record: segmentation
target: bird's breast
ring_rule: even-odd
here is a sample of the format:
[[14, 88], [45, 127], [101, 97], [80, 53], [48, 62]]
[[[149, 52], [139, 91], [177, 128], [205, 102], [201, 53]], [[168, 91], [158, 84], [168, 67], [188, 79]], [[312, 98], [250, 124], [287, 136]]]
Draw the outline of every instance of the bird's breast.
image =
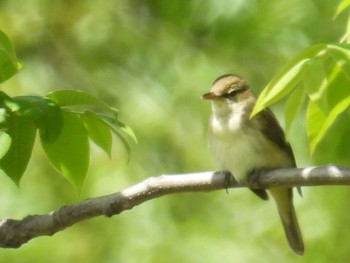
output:
[[208, 131], [209, 147], [214, 159], [218, 164], [222, 170], [229, 170], [239, 182], [245, 181], [249, 175], [249, 173], [255, 169], [270, 168], [274, 168], [290, 166], [290, 159], [282, 150], [266, 138], [259, 128], [254, 126], [254, 123], [249, 119], [244, 119], [244, 116], [240, 114], [234, 114], [225, 118], [218, 118], [214, 114], [211, 118]]

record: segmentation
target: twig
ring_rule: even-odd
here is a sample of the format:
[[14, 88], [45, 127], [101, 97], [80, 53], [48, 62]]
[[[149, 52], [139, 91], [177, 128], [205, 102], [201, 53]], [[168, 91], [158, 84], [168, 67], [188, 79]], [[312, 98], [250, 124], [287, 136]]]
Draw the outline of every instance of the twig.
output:
[[295, 169], [277, 169], [266, 172], [243, 184], [238, 184], [229, 173], [221, 172], [204, 172], [174, 175], [163, 175], [156, 177], [151, 177], [139, 183], [114, 194], [88, 199], [79, 203], [63, 206], [47, 214], [27, 216], [21, 220], [9, 219], [8, 218], [0, 220], [0, 247], [9, 248], [17, 248], [35, 237], [47, 235], [50, 236], [74, 224], [87, 219], [102, 215], [109, 217], [130, 209], [146, 201], [165, 195], [186, 192], [206, 192], [225, 189], [226, 188], [246, 187], [255, 188], [269, 188], [281, 186], [291, 187], [298, 186], [341, 185], [350, 185], [350, 168], [329, 165], [320, 167], [311, 167]]

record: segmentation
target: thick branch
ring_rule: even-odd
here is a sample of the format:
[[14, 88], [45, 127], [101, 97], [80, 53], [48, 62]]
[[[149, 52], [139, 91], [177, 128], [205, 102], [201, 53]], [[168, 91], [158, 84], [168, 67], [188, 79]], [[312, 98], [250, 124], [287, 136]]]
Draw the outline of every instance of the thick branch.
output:
[[350, 185], [350, 168], [346, 168], [329, 165], [330, 166], [301, 168], [297, 169], [282, 169], [274, 170], [254, 176], [250, 181], [244, 184], [238, 184], [229, 173], [213, 172], [204, 172], [176, 175], [164, 175], [149, 178], [135, 185], [113, 194], [105, 196], [88, 199], [82, 202], [70, 205], [64, 206], [47, 214], [28, 216], [21, 220], [7, 219], [0, 220], [0, 247], [11, 248], [17, 248], [35, 237], [47, 235], [52, 235], [78, 222], [94, 217], [102, 215], [110, 217], [132, 208], [146, 201], [165, 195], [184, 192], [195, 192], [197, 191], [206, 192], [228, 188], [240, 187], [261, 188], [269, 188], [281, 186], [291, 187], [296, 186], [339, 185]]

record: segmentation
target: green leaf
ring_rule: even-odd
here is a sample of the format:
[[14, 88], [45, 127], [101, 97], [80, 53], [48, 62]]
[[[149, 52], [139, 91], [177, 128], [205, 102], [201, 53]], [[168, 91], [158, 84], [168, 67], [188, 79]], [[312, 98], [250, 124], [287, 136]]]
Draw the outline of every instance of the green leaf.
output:
[[0, 83], [4, 82], [5, 81], [14, 75], [20, 70], [21, 66], [18, 62], [13, 60], [10, 56], [9, 54], [2, 50], [0, 50]]
[[316, 103], [311, 100], [310, 99], [307, 111], [306, 122], [306, 126], [308, 139], [309, 141], [311, 155], [313, 153], [317, 145], [320, 141], [322, 137], [320, 133], [321, 130], [326, 120], [326, 116], [324, 114], [319, 108]]
[[[18, 185], [23, 174], [26, 168], [30, 158], [35, 138], [36, 128], [32, 120], [26, 117], [22, 116], [17, 116], [13, 114], [8, 121], [8, 126], [7, 133], [11, 138], [11, 144], [9, 149], [4, 156], [0, 161], [0, 168]], [[8, 144], [8, 138], [4, 138], [6, 139]]]
[[327, 131], [325, 135], [322, 139], [317, 145], [315, 150], [312, 155], [313, 163], [316, 165], [323, 165], [326, 163], [330, 163], [345, 166], [349, 166], [350, 162], [350, 140], [345, 139], [350, 135], [350, 127], [348, 123], [350, 114], [350, 107], [342, 113], [338, 115], [335, 120]]
[[278, 73], [264, 89], [260, 95], [254, 108], [251, 114], [251, 118], [252, 117], [259, 112], [273, 103], [279, 100], [288, 94], [302, 79], [303, 75], [303, 71], [312, 58], [319, 56], [323, 56], [325, 50], [327, 46], [326, 44], [319, 44], [311, 47], [307, 49], [289, 63], [283, 70]]
[[10, 40], [6, 34], [1, 30], [0, 31], [0, 50], [1, 50], [8, 54], [11, 58], [11, 59], [15, 60], [16, 58], [16, 53], [14, 48]]
[[122, 122], [121, 121], [114, 118], [111, 118], [107, 116], [98, 115], [102, 118], [107, 122], [111, 125], [109, 126], [115, 126], [120, 129], [124, 132], [129, 136], [130, 136], [135, 143], [139, 142], [138, 141], [136, 135], [131, 128], [126, 124]]
[[83, 124], [88, 134], [92, 141], [94, 141], [98, 146], [104, 150], [109, 157], [111, 157], [112, 137], [110, 127], [104, 121], [97, 117], [94, 113], [90, 112], [86, 112], [86, 113], [80, 116], [83, 122]]
[[6, 94], [0, 91], [0, 159], [4, 157], [4, 156], [8, 151], [10, 147], [12, 140], [10, 136], [6, 133], [10, 125], [8, 124], [10, 117], [9, 111], [6, 107], [6, 101], [11, 100]]
[[8, 151], [10, 148], [12, 140], [10, 136], [7, 133], [3, 132], [0, 131], [0, 159], [4, 157], [4, 156]]
[[132, 138], [135, 143], [139, 143], [138, 142], [136, 135], [132, 129], [126, 124], [118, 120], [116, 120], [116, 125], [127, 134]]
[[299, 85], [292, 93], [289, 97], [286, 103], [285, 112], [285, 125], [287, 133], [290, 128], [293, 121], [297, 115], [301, 108], [305, 99], [306, 95], [302, 85]]
[[303, 75], [303, 84], [310, 99], [314, 101], [325, 114], [328, 112], [328, 108], [326, 92], [327, 86], [327, 76], [324, 67], [324, 61], [320, 59], [314, 59], [305, 67]]
[[75, 114], [68, 112], [63, 112], [63, 116], [64, 124], [61, 132], [54, 142], [50, 142], [41, 139], [41, 143], [45, 152], [53, 166], [57, 169], [75, 186], [80, 190], [82, 186], [88, 169], [89, 161], [89, 143], [87, 134], [79, 117]]
[[11, 42], [7, 36], [4, 32], [0, 30], [0, 83], [5, 81], [14, 75], [20, 70], [21, 66], [21, 64], [17, 61], [16, 56], [16, 54]]
[[133, 139], [134, 142], [137, 143], [137, 138], [133, 131], [129, 126], [118, 120], [114, 118], [111, 118], [107, 116], [101, 115], [99, 114], [98, 116], [106, 122], [110, 127], [113, 133], [120, 139], [124, 146], [127, 152], [128, 156], [129, 159], [130, 155], [130, 146], [128, 142], [125, 138], [121, 132], [122, 131], [123, 132]]
[[59, 90], [48, 93], [47, 97], [54, 101], [62, 107], [78, 106], [74, 108], [82, 113], [87, 110], [87, 107], [91, 107], [90, 111], [91, 110], [110, 112], [112, 112], [114, 116], [117, 112], [117, 109], [112, 108], [107, 104], [101, 100], [90, 94], [77, 90]]
[[350, 0], [344, 0], [337, 6], [336, 15], [337, 16], [347, 8], [350, 4]]
[[[82, 116], [82, 120], [89, 135], [92, 140], [110, 155], [111, 143], [104, 124], [108, 125], [113, 133], [117, 135], [124, 145], [129, 155], [130, 152], [130, 147], [128, 142], [121, 133], [121, 131], [127, 134], [136, 141], [136, 137], [132, 130], [125, 124], [118, 120], [118, 110], [111, 107], [97, 98], [89, 94], [76, 90], [60, 90], [49, 93], [47, 97], [53, 100], [63, 108], [72, 113], [78, 114]], [[92, 120], [92, 113], [96, 118]], [[99, 124], [98, 120], [104, 122]], [[90, 111], [90, 115], [86, 114]]]
[[[80, 114], [83, 114], [88, 111], [94, 113], [99, 118], [104, 120], [111, 128], [116, 129], [120, 129], [132, 138], [137, 143], [137, 139], [131, 128], [124, 123], [118, 120], [118, 110], [112, 107], [95, 97], [89, 94], [76, 90], [60, 90], [58, 91], [53, 91], [46, 96], [53, 100], [62, 107], [67, 108], [67, 109]], [[130, 148], [127, 141], [121, 135], [120, 131], [113, 132], [120, 138], [127, 149], [131, 149]]]
[[350, 96], [347, 96], [333, 108], [329, 115], [325, 116], [321, 110], [314, 102], [310, 101], [308, 110], [307, 115], [307, 132], [310, 144], [310, 150], [312, 154], [319, 143], [325, 135], [328, 130], [329, 130], [336, 119], [339, 115], [349, 107], [350, 103]]
[[[97, 116], [102, 120], [109, 126], [111, 130], [120, 140], [124, 146], [127, 152], [129, 158], [130, 156], [130, 146], [128, 142], [124, 137], [121, 132], [122, 131], [126, 132], [128, 134], [127, 132], [131, 132], [131, 138], [133, 138], [137, 143], [137, 139], [135, 135], [131, 129], [125, 124], [119, 121], [114, 118], [109, 117], [104, 115], [98, 114]], [[124, 127], [124, 129], [121, 128]]]
[[344, 73], [340, 68], [339, 64], [335, 63], [334, 63], [332, 67], [329, 71], [327, 76], [329, 85], [328, 84], [327, 95], [328, 106], [330, 110], [330, 111], [346, 98], [350, 96], [350, 88], [349, 90], [350, 83], [350, 79], [348, 79]]
[[334, 60], [340, 67], [349, 80], [350, 80], [350, 45], [348, 44], [333, 44], [331, 45], [327, 45], [327, 52]]
[[112, 131], [120, 140], [124, 146], [127, 152], [128, 159], [128, 161], [130, 157], [130, 153], [131, 151], [130, 146], [128, 142], [117, 128], [109, 123], [107, 123], [110, 127]]
[[251, 115], [253, 116], [265, 108], [279, 100], [285, 96], [302, 80], [302, 76], [303, 70], [309, 61], [311, 59], [304, 59], [299, 62], [292, 67], [282, 76], [278, 75], [278, 79], [274, 78], [262, 92], [259, 97]]
[[9, 117], [9, 113], [7, 109], [3, 107], [5, 106], [0, 102], [0, 131], [3, 130], [1, 131], [6, 131], [7, 129], [8, 124], [7, 123]]
[[54, 141], [60, 133], [62, 129], [63, 125], [63, 117], [62, 112], [59, 106], [53, 101], [49, 99], [44, 97], [32, 96], [19, 96], [17, 97], [12, 97], [13, 101], [12, 103], [16, 104], [16, 108], [15, 112], [20, 115], [30, 117], [34, 122], [39, 130], [40, 135], [42, 140], [50, 141]]
[[6, 111], [10, 111], [15, 112], [13, 111], [18, 110], [18, 105], [14, 102], [12, 98], [5, 93], [1, 91], [0, 92], [0, 108], [4, 109], [5, 110], [6, 108]]

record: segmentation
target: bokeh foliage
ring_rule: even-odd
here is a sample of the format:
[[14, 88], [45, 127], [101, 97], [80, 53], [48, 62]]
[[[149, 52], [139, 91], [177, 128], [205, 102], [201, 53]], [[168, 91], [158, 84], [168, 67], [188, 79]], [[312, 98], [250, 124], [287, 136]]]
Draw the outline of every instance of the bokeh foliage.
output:
[[[24, 6], [21, 0], [0, 1], [0, 26], [13, 41], [17, 54], [24, 66], [21, 73], [4, 83], [1, 88], [12, 96], [27, 94], [42, 95], [58, 89], [67, 88], [86, 91], [120, 109], [119, 117], [134, 128], [140, 143], [132, 147], [129, 164], [123, 147], [116, 140], [111, 162], [100, 150], [94, 148], [93, 159], [83, 190], [79, 194], [50, 167], [40, 147], [34, 147], [34, 153], [21, 184], [21, 189], [17, 189], [5, 175], [1, 175], [2, 193], [0, 197], [1, 217], [22, 217], [31, 213], [44, 213], [60, 205], [80, 200], [87, 197], [110, 193], [154, 175], [216, 169], [207, 150], [205, 133], [210, 106], [198, 98], [208, 90], [212, 81], [221, 74], [233, 72], [245, 76], [257, 93], [295, 56], [313, 44], [337, 42], [344, 32], [347, 19], [345, 12], [333, 20], [337, 5], [331, 1], [257, 1], [219, 0], [139, 1], [135, 0], [99, 1], [29, 0]], [[231, 190], [229, 196], [224, 192], [204, 194], [197, 193], [171, 196], [152, 201], [112, 219], [100, 218], [79, 224], [52, 237], [44, 237], [34, 240], [18, 250], [1, 250], [0, 259], [7, 262], [39, 261], [62, 262], [214, 262], [269, 262], [273, 260], [283, 262], [314, 262], [345, 261], [349, 256], [350, 228], [346, 227], [350, 214], [346, 209], [350, 191], [345, 187], [319, 187], [304, 189], [304, 199], [296, 197], [296, 206], [306, 245], [306, 254], [302, 259], [289, 252], [274, 204], [262, 202], [245, 190]], [[325, 151], [314, 160], [310, 159], [303, 118], [301, 114], [288, 132], [299, 166], [328, 162], [327, 154], [338, 145], [342, 145], [344, 136], [340, 136], [334, 128], [321, 146]], [[279, 117], [284, 105], [278, 105], [274, 109]], [[346, 126], [346, 122], [336, 119], [339, 125]], [[334, 163], [335, 154], [328, 155]]]

